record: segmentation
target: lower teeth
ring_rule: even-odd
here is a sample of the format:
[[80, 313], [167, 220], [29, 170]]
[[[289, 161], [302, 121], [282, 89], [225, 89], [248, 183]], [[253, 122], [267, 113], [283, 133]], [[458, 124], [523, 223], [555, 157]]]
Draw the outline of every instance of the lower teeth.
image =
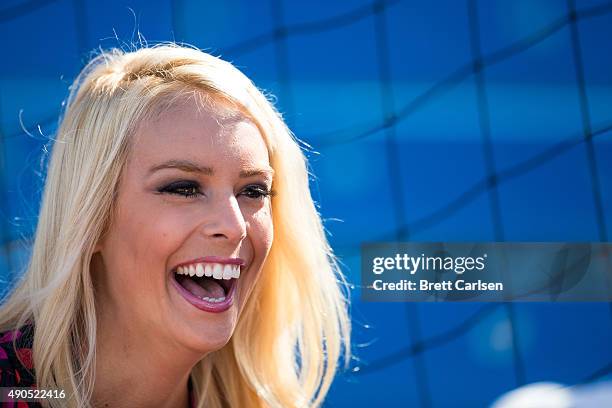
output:
[[217, 303], [222, 302], [225, 300], [225, 296], [218, 298], [203, 297], [200, 299], [213, 303]]

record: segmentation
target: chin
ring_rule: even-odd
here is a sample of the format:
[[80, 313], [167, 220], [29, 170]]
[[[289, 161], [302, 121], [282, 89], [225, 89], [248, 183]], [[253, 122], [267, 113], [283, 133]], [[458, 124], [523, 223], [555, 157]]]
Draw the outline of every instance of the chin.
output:
[[[238, 304], [233, 304], [222, 312], [210, 312], [197, 307], [175, 292], [170, 298], [172, 306], [171, 310], [168, 314], [171, 329], [174, 333], [175, 339], [190, 349], [203, 354], [221, 349], [229, 342], [235, 330], [238, 318]], [[180, 320], [176, 316], [183, 316]]]
[[197, 353], [202, 355], [219, 350], [228, 344], [234, 332], [236, 322], [232, 319], [227, 321], [217, 321], [214, 319], [201, 319], [198, 321], [184, 319], [180, 322], [175, 322], [171, 329], [174, 333], [173, 336], [177, 343]]
[[230, 341], [233, 334], [233, 330], [231, 333], [223, 332], [211, 333], [208, 335], [203, 336], [200, 333], [199, 337], [194, 338], [194, 342], [193, 347], [199, 352], [203, 354], [210, 352], [218, 351], [227, 345]]

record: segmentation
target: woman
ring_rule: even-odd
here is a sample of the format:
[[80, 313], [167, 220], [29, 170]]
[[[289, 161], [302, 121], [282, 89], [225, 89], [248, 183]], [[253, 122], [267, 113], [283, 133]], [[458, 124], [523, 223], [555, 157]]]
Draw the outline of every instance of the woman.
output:
[[2, 386], [25, 386], [29, 378], [40, 389], [65, 390], [66, 399], [45, 399], [51, 406], [262, 407], [318, 407], [326, 395], [341, 356], [349, 363], [349, 325], [345, 286], [309, 192], [306, 159], [276, 110], [259, 90], [231, 64], [195, 49], [172, 45], [161, 45], [126, 53], [116, 50], [97, 56], [76, 79], [52, 151], [31, 259], [25, 275], [0, 309], [0, 330], [4, 332], [5, 367]]

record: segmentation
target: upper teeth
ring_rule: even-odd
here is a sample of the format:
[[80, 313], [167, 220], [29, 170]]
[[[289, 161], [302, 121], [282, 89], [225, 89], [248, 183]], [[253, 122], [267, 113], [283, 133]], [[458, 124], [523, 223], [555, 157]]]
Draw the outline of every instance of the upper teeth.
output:
[[223, 279], [227, 280], [240, 277], [240, 266], [231, 264], [209, 263], [198, 263], [190, 265], [177, 267], [177, 274], [181, 274], [200, 277], [205, 276], [220, 280]]

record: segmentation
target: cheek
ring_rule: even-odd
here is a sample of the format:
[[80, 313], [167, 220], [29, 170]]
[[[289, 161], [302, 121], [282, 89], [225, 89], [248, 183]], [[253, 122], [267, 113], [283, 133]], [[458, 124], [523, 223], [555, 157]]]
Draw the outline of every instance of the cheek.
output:
[[257, 254], [264, 255], [264, 257], [268, 253], [273, 241], [273, 222], [269, 205], [253, 214], [251, 222], [251, 234], [253, 245]]
[[160, 281], [150, 278], [158, 274], [163, 275], [168, 267], [167, 262], [173, 252], [181, 245], [188, 233], [186, 229], [188, 224], [177, 211], [149, 206], [135, 206], [132, 211], [117, 219], [116, 240], [116, 253], [121, 254], [114, 263], [126, 273], [124, 279], [129, 280], [133, 277], [140, 280], [140, 285], [148, 286], [156, 284]]

